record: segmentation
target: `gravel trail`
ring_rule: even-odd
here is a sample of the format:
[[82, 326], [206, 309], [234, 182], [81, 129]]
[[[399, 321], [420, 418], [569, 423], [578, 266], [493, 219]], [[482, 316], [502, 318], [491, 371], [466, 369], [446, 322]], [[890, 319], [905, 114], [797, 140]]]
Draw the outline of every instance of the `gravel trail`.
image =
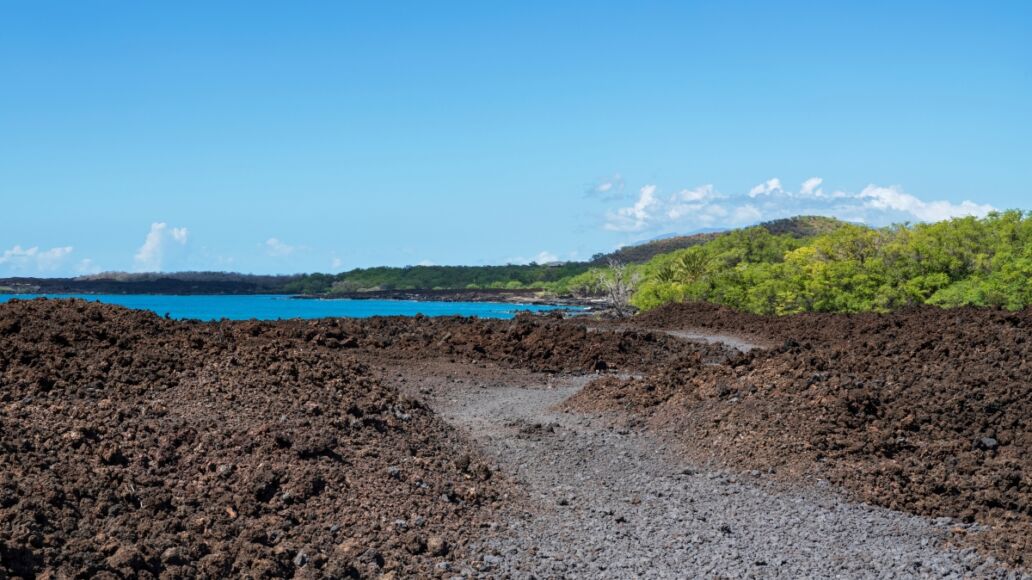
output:
[[748, 352], [754, 349], [761, 349], [765, 346], [736, 336], [721, 334], [717, 334], [699, 331], [689, 330], [659, 330], [656, 332], [663, 332], [671, 336], [685, 340], [696, 342], [703, 342], [711, 344], [721, 344], [730, 348], [738, 350], [742, 352]]
[[939, 578], [1016, 577], [968, 550], [946, 549], [947, 529], [956, 525], [846, 501], [832, 490], [817, 488], [800, 491], [777, 489], [758, 473], [736, 476], [682, 463], [671, 447], [641, 429], [614, 422], [613, 417], [556, 411], [555, 406], [580, 389], [589, 377], [548, 378], [531, 374], [510, 382], [497, 373], [480, 376], [467, 370], [465, 379], [440, 378], [432, 404], [450, 422], [466, 432], [496, 463], [500, 470], [520, 483], [530, 498], [526, 510], [499, 524], [499, 534], [479, 548], [482, 562], [465, 574], [503, 577], [626, 578], [743, 577]]

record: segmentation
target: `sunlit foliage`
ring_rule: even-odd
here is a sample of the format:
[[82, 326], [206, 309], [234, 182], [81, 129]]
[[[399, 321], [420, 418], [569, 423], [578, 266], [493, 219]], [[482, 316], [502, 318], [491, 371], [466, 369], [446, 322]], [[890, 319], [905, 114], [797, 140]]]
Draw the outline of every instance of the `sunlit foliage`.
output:
[[772, 233], [759, 227], [740, 230], [702, 245], [656, 257], [641, 267], [643, 277], [632, 301], [638, 308], [649, 309], [671, 301], [697, 300], [722, 304], [750, 312], [784, 314], [809, 311], [828, 312], [884, 311], [914, 304], [932, 304], [950, 307], [965, 305], [990, 306], [1019, 309], [1032, 304], [1032, 214], [1009, 210], [982, 218], [966, 217], [937, 223], [874, 229], [849, 224], [807, 240]]

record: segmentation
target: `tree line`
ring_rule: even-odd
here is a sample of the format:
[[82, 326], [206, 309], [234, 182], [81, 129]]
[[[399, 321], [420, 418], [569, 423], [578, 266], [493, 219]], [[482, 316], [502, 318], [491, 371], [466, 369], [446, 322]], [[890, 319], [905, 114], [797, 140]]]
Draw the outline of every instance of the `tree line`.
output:
[[[989, 214], [986, 218], [965, 217], [930, 224], [902, 225], [876, 229], [846, 223], [825, 234], [804, 238], [775, 234], [764, 228], [749, 228], [729, 233], [705, 244], [658, 256], [637, 268], [639, 281], [630, 301], [643, 311], [673, 301], [706, 301], [756, 313], [841, 312], [885, 311], [916, 304], [929, 304], [947, 307], [968, 305], [1022, 309], [1032, 304], [1032, 214], [1016, 210]], [[564, 281], [569, 291], [591, 291], [585, 286], [577, 287], [578, 282], [587, 283], [590, 275]]]

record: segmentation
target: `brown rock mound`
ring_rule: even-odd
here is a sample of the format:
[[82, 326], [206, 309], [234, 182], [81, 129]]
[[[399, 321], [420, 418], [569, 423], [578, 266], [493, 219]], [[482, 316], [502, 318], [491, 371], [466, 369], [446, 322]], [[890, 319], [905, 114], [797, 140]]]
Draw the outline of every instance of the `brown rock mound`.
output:
[[703, 365], [699, 356], [684, 356], [641, 380], [602, 379], [591, 384], [570, 403], [587, 408], [627, 408], [649, 415], [654, 425], [673, 430], [699, 458], [713, 458], [736, 467], [817, 474], [856, 493], [862, 499], [885, 506], [933, 516], [946, 516], [991, 524], [997, 530], [979, 539], [1012, 562], [1029, 564], [1032, 553], [1032, 310], [1019, 313], [972, 309], [946, 310], [923, 308], [887, 315], [810, 315], [768, 319], [700, 305], [687, 305], [649, 314], [640, 324], [713, 328], [724, 332], [759, 331], [786, 342], [779, 349], [736, 356], [727, 365]]
[[274, 333], [251, 333], [251, 324], [172, 322], [148, 313], [80, 301], [35, 300], [0, 304], [0, 577], [52, 574], [60, 576], [278, 577], [294, 575], [367, 576], [393, 571], [402, 576], [425, 575], [441, 560], [462, 559], [464, 548], [504, 487], [475, 457], [458, 465], [454, 457], [471, 457], [461, 440], [428, 409], [382, 385], [342, 350]]
[[615, 332], [594, 332], [577, 319], [563, 319], [522, 314], [511, 320], [495, 320], [458, 317], [378, 317], [367, 319], [326, 319], [306, 321], [262, 322], [241, 323], [240, 331], [246, 334], [283, 336], [298, 339], [329, 348], [381, 354], [403, 359], [420, 359], [430, 357], [446, 357], [464, 360], [489, 360], [516, 367], [549, 372], [580, 372], [611, 369], [645, 369], [676, 354], [690, 351], [692, 347], [662, 333], [626, 329]]

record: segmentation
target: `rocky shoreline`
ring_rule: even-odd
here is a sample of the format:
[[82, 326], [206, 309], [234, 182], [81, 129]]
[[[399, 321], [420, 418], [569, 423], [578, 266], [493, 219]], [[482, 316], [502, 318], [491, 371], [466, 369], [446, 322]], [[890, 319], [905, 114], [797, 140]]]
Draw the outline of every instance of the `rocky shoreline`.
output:
[[[761, 575], [883, 577], [890, 575], [1021, 577], [1031, 561], [1032, 507], [1029, 361], [1032, 312], [918, 309], [890, 315], [811, 315], [768, 320], [703, 305], [678, 305], [620, 322], [523, 314], [511, 320], [441, 317], [212, 322], [166, 320], [152, 313], [79, 300], [41, 299], [0, 304], [0, 577], [117, 575], [139, 577], [311, 576], [401, 577]], [[791, 496], [767, 485], [791, 487]]]
[[519, 290], [497, 289], [451, 289], [423, 290], [415, 289], [413, 290], [378, 290], [336, 293], [324, 295], [297, 295], [292, 297], [299, 299], [312, 299], [393, 300], [460, 302], [500, 302], [504, 303], [578, 307], [595, 310], [606, 309], [605, 299], [555, 295], [540, 289], [523, 289]]
[[[571, 307], [593, 312], [603, 312], [609, 309], [607, 302], [601, 298], [551, 294], [542, 289], [522, 289], [518, 290], [500, 289], [416, 289], [412, 290], [378, 290], [347, 292], [337, 292], [330, 294], [290, 294], [290, 298], [304, 300], [392, 300], [458, 302], [491, 302]], [[133, 295], [164, 294], [182, 296], [224, 295], [259, 295], [278, 294], [279, 292], [257, 289], [236, 284], [188, 283], [176, 281], [141, 282], [127, 283], [57, 281], [44, 285], [37, 283], [18, 283], [0, 287], [0, 294], [34, 294], [43, 296], [61, 294], [97, 295], [102, 294]]]

